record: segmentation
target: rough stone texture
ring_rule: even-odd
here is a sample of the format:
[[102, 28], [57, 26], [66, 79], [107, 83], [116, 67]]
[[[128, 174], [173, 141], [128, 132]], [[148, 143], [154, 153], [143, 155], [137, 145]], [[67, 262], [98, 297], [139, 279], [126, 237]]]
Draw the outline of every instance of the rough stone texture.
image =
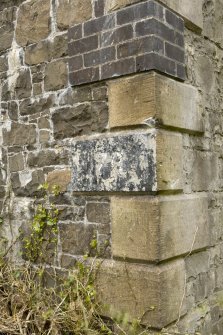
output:
[[90, 202], [91, 203], [87, 203], [86, 210], [86, 216], [88, 221], [94, 223], [108, 224], [110, 221], [110, 206], [108, 203], [104, 203]]
[[24, 169], [24, 158], [22, 154], [20, 153], [21, 154], [17, 154], [13, 156], [10, 156], [9, 159], [9, 167], [11, 172], [15, 172], [20, 171]]
[[2, 56], [4, 57], [0, 57], [0, 72], [4, 72], [8, 70], [8, 65], [6, 57]]
[[19, 9], [17, 25], [16, 30], [16, 40], [18, 44], [22, 46], [40, 41], [40, 40], [45, 38], [49, 35], [50, 31], [50, 0], [31, 0], [33, 1], [26, 2], [21, 5]]
[[20, 114], [22, 116], [32, 115], [33, 114], [45, 112], [49, 112], [49, 108], [54, 106], [54, 98], [51, 94], [47, 97], [35, 99], [26, 99], [21, 102], [19, 106]]
[[99, 103], [90, 104], [88, 103], [80, 104], [74, 107], [66, 107], [58, 109], [53, 115], [52, 119], [54, 126], [54, 135], [56, 139], [61, 139], [74, 136], [88, 134], [98, 132], [102, 132], [106, 128], [108, 121], [108, 111], [107, 104], [103, 102], [97, 102]]
[[[105, 309], [104, 314], [111, 316], [120, 312], [127, 313], [130, 318], [138, 317], [142, 323], [160, 329], [166, 325], [169, 321], [172, 322], [178, 318], [180, 306], [182, 301], [184, 288], [184, 279], [185, 273], [183, 261], [177, 261], [162, 267], [151, 267], [147, 265], [135, 265], [122, 262], [108, 261], [102, 263], [97, 279], [97, 283], [99, 298], [106, 306], [110, 306], [109, 310]], [[162, 294], [159, 293], [162, 286]], [[173, 291], [173, 281], [175, 288]]]
[[198, 250], [209, 246], [210, 242], [210, 233], [208, 221], [208, 204], [206, 196], [193, 195], [183, 196], [140, 197], [113, 197], [111, 203], [112, 225], [112, 248], [113, 256], [130, 259], [158, 262], [177, 256], [188, 253], [193, 250]]
[[[218, 173], [219, 175], [218, 159], [217, 155], [214, 153], [196, 150], [195, 152], [190, 151], [186, 151], [184, 161], [185, 167], [184, 167], [187, 171], [187, 175], [192, 181], [191, 187], [193, 191], [204, 191], [218, 189], [217, 179]], [[189, 161], [192, 167], [189, 169], [187, 167]]]
[[94, 225], [91, 225], [83, 226], [83, 224], [76, 224], [78, 225], [70, 224], [63, 224], [65, 225], [60, 225], [60, 235], [62, 251], [66, 253], [70, 253], [76, 255], [81, 255], [85, 254], [89, 251], [90, 247], [90, 243], [94, 237], [95, 233], [95, 229]]
[[64, 150], [49, 150], [41, 151], [29, 154], [27, 160], [27, 164], [31, 167], [40, 167], [54, 165], [67, 164], [68, 162], [68, 157], [66, 149], [62, 149]]
[[30, 96], [31, 94], [31, 88], [32, 90], [30, 71], [26, 69], [25, 70], [21, 70], [16, 80], [15, 89], [14, 88], [16, 98], [19, 99], [26, 98]]
[[59, 2], [57, 10], [57, 20], [58, 28], [62, 30], [66, 29], [75, 24], [79, 23], [84, 22], [91, 18], [92, 14], [92, 4], [91, 0], [59, 0]]
[[155, 149], [155, 141], [153, 133], [143, 134], [143, 133], [109, 137], [103, 137], [96, 139], [85, 141], [75, 141], [72, 148], [73, 156], [72, 187], [74, 191], [84, 191], [89, 192], [98, 191], [112, 191], [116, 192], [125, 191], [148, 191], [152, 191], [156, 189], [156, 176], [154, 155]]
[[53, 59], [59, 58], [67, 55], [68, 52], [67, 37], [66, 35], [60, 35], [55, 37], [54, 41], [48, 40], [40, 41], [39, 43], [28, 46], [25, 53], [25, 60], [26, 64], [33, 65], [39, 64], [43, 62], [51, 61]]
[[6, 50], [6, 49], [10, 48], [13, 39], [14, 33], [14, 26], [13, 21], [15, 17], [15, 10], [12, 6], [11, 8], [3, 8], [5, 9], [1, 12], [0, 13], [0, 51]]
[[[67, 67], [66, 62], [62, 61], [64, 60], [60, 60], [48, 64], [46, 67], [44, 85], [46, 91], [49, 91], [56, 90], [64, 88], [67, 84], [68, 78]], [[60, 75], [57, 74], [59, 73]]]
[[[89, 249], [89, 244], [92, 238], [97, 239], [98, 253], [104, 257], [110, 257], [110, 207], [108, 198], [74, 196], [68, 186], [70, 181], [71, 155], [69, 151], [70, 143], [63, 143], [67, 138], [79, 135], [102, 132], [106, 130], [108, 119], [107, 96], [107, 87], [106, 83], [82, 87], [75, 89], [69, 86], [67, 67], [68, 46], [67, 39], [67, 25], [75, 24], [81, 20], [90, 19], [92, 15], [90, 1], [79, 2], [75, 1], [71, 2], [40, 1], [4, 0], [0, 4], [0, 47], [1, 55], [0, 59], [1, 131], [2, 137], [0, 149], [1, 162], [0, 167], [0, 208], [5, 224], [3, 229], [9, 244], [18, 233], [18, 228], [27, 224], [32, 218], [32, 209], [34, 201], [44, 201], [43, 192], [39, 189], [39, 185], [49, 181], [50, 187], [54, 184], [59, 184], [61, 191], [60, 195], [51, 199], [59, 209], [59, 216], [61, 225], [70, 223], [74, 226], [73, 234], [70, 238], [70, 245], [74, 245], [73, 240], [77, 242], [77, 247], [69, 250], [62, 247], [62, 243], [58, 246], [62, 253], [54, 259], [51, 249], [46, 251], [50, 254], [46, 261], [61, 266], [68, 267], [76, 257], [77, 251], [81, 254]], [[3, 204], [6, 196], [7, 187], [12, 191], [13, 223], [13, 238], [9, 229], [8, 210]], [[16, 245], [13, 251], [13, 257], [20, 258], [20, 246]], [[74, 133], [70, 130], [73, 126], [77, 128]], [[80, 239], [83, 243], [81, 247], [79, 243]], [[97, 210], [101, 208], [100, 216]], [[86, 233], [89, 237], [84, 239]]]
[[5, 129], [3, 131], [3, 144], [7, 146], [30, 145], [36, 143], [36, 129], [34, 125], [29, 125], [21, 124], [14, 122], [11, 125], [9, 130]]
[[49, 184], [49, 188], [52, 189], [54, 185], [55, 186], [58, 186], [60, 192], [64, 192], [66, 191], [68, 186], [71, 181], [71, 171], [69, 170], [56, 170], [54, 171], [49, 173], [47, 177], [47, 183]]
[[44, 175], [42, 170], [36, 170], [32, 172], [30, 171], [23, 171], [20, 173], [12, 173], [11, 176], [11, 180], [12, 188], [16, 196], [30, 197], [34, 197], [38, 195], [40, 193], [38, 189], [40, 185], [44, 183]]
[[204, 1], [205, 10], [204, 21], [204, 34], [222, 47], [223, 46], [222, 27], [222, 0], [213, 0], [211, 1]]

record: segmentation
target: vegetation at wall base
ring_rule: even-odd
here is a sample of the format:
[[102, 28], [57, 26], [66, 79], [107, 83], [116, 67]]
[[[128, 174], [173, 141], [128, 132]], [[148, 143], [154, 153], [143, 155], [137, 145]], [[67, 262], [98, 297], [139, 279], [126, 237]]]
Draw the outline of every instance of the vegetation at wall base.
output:
[[[96, 256], [92, 257], [88, 254], [77, 260], [72, 270], [67, 270], [46, 264], [46, 256], [49, 244], [56, 256], [57, 250], [57, 241], [59, 212], [54, 203], [50, 202], [51, 196], [55, 197], [60, 194], [57, 185], [50, 189], [48, 183], [40, 186], [45, 194], [43, 203], [39, 204], [34, 209], [34, 214], [30, 224], [29, 233], [25, 235], [21, 231], [20, 240], [23, 251], [24, 263], [16, 264], [9, 261], [8, 254], [13, 245], [9, 246], [8, 250], [0, 256], [0, 335], [147, 335], [158, 335], [162, 333], [151, 332], [140, 326], [140, 320], [129, 320], [127, 315], [115, 311], [112, 319], [101, 318], [102, 306], [98, 303], [95, 282], [101, 263], [97, 256], [97, 240], [93, 239], [90, 244], [90, 248]], [[174, 335], [167, 332], [162, 332], [163, 335]]]

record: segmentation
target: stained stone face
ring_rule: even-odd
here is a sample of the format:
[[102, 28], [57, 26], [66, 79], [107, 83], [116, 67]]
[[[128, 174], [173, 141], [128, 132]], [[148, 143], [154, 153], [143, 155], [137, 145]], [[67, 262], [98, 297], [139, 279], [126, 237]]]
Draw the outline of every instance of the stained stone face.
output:
[[106, 137], [83, 141], [75, 141], [72, 148], [73, 158], [73, 172], [72, 181], [73, 191], [108, 191], [112, 192], [125, 191], [152, 191], [156, 189], [155, 170], [155, 139], [153, 133], [137, 133], [135, 134], [128, 134], [120, 136]]
[[33, 1], [26, 2], [21, 5], [19, 9], [18, 16], [17, 26], [16, 31], [16, 41], [19, 45], [23, 46], [28, 44], [35, 43], [45, 38], [49, 35], [50, 31], [50, 0], [31, 0]]

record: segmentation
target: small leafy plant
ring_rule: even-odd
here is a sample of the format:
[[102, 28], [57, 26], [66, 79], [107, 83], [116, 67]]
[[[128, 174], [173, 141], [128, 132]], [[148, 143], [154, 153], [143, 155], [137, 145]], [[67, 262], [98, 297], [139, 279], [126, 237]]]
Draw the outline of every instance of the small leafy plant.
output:
[[35, 209], [35, 213], [31, 225], [31, 231], [28, 237], [23, 237], [24, 251], [24, 257], [28, 260], [35, 263], [38, 259], [39, 262], [44, 262], [45, 254], [49, 246], [53, 247], [56, 252], [57, 239], [58, 229], [58, 219], [59, 211], [54, 204], [50, 202], [50, 197], [52, 193], [55, 196], [59, 195], [60, 192], [58, 186], [53, 186], [52, 191], [49, 190], [49, 184], [45, 183], [38, 188], [45, 191], [44, 204], [38, 204], [37, 208]]

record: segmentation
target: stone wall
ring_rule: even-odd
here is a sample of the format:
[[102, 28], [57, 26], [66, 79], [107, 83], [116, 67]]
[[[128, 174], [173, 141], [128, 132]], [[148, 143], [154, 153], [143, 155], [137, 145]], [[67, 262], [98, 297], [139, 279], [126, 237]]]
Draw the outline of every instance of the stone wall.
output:
[[[71, 267], [79, 257], [88, 252], [91, 240], [96, 238], [98, 252], [104, 260], [97, 282], [99, 298], [133, 318], [140, 318], [142, 324], [158, 329], [165, 327], [170, 331], [194, 334], [199, 331], [202, 335], [221, 335], [223, 331], [223, 218], [222, 147], [223, 125], [223, 0], [164, 0], [160, 1], [118, 0], [9, 0], [0, 2], [0, 69], [1, 145], [0, 204], [4, 223], [1, 227], [1, 248], [17, 239], [20, 230], [28, 231], [34, 206], [43, 200], [43, 194], [39, 187], [41, 183], [58, 184], [63, 192], [54, 200], [60, 212], [57, 256], [53, 257], [50, 248], [46, 263], [64, 269]], [[11, 256], [22, 262], [21, 245], [16, 242]], [[140, 41], [137, 31], [146, 36]], [[144, 60], [138, 68], [139, 58]], [[127, 63], [133, 59], [134, 65]]]

